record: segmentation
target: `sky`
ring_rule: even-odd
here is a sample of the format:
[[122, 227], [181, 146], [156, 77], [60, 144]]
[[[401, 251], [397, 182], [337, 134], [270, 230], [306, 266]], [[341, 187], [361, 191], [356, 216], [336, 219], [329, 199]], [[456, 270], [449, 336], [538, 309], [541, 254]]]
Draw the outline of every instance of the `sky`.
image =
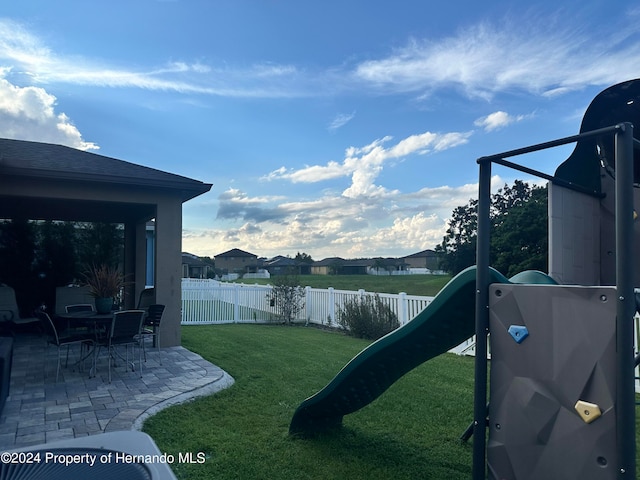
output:
[[[608, 86], [640, 76], [640, 5], [633, 1], [612, 5], [609, 1], [480, 2], [468, 0], [449, 2], [358, 0], [109, 0], [25, 0], [4, 3], [0, 12], [0, 137], [61, 144], [212, 183], [211, 191], [183, 204], [183, 251], [211, 257], [236, 247], [266, 258], [304, 252], [315, 258], [399, 257], [434, 247], [442, 241], [452, 209], [477, 197], [477, 158], [578, 133], [583, 115], [591, 100]], [[571, 154], [572, 145], [511, 160], [551, 174]], [[494, 190], [519, 179], [538, 183], [537, 179], [498, 166], [492, 170]]]

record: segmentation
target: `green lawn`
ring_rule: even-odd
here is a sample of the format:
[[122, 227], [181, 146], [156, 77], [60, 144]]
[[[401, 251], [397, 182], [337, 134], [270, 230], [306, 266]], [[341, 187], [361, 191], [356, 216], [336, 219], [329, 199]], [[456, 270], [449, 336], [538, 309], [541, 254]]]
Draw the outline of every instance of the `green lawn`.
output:
[[152, 436], [162, 451], [177, 456], [181, 453], [204, 453], [206, 460], [203, 464], [173, 464], [172, 468], [179, 479], [240, 479], [299, 480], [310, 479], [335, 480], [442, 479], [454, 480], [470, 478], [472, 444], [461, 444], [459, 437], [472, 418], [473, 374], [473, 358], [445, 354], [429, 361], [405, 375], [378, 399], [361, 410], [345, 417], [342, 429], [335, 434], [307, 440], [291, 438], [288, 434], [289, 421], [300, 402], [326, 385], [346, 363], [369, 342], [310, 327], [292, 327], [264, 325], [183, 326], [183, 345], [224, 369], [237, 380], [232, 387], [217, 394], [164, 410], [147, 420], [143, 430]]
[[288, 434], [288, 426], [295, 409], [301, 401], [321, 388], [368, 342], [312, 328], [258, 325], [183, 326], [183, 345], [224, 369], [236, 379], [234, 386], [220, 393], [160, 412], [145, 423], [144, 430], [154, 438], [162, 451], [178, 456], [180, 452], [204, 452], [208, 457], [203, 465], [172, 465], [176, 475], [182, 479], [362, 479], [373, 480], [429, 478], [438, 479], [468, 479], [471, 465], [471, 445], [460, 444], [458, 438], [472, 418], [473, 359], [446, 354], [422, 365], [405, 376], [376, 401], [359, 411], [345, 417], [343, 429], [337, 434], [309, 440], [293, 439]]
[[[300, 285], [323, 289], [331, 287], [341, 290], [354, 290], [363, 289], [369, 292], [386, 293], [396, 294], [402, 292], [412, 295], [435, 296], [450, 279], [451, 275], [413, 275], [391, 276], [357, 275], [298, 275]], [[264, 284], [273, 283], [275, 276], [270, 279], [249, 279], [236, 281], [251, 284], [259, 283]]]

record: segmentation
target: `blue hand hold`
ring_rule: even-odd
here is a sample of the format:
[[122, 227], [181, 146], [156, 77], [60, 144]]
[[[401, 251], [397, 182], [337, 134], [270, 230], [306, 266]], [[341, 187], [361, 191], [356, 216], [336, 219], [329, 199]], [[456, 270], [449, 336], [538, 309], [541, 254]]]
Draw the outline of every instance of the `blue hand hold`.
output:
[[523, 342], [529, 335], [528, 330], [526, 326], [512, 325], [508, 328], [508, 332], [512, 337], [515, 341], [515, 342], [519, 344]]

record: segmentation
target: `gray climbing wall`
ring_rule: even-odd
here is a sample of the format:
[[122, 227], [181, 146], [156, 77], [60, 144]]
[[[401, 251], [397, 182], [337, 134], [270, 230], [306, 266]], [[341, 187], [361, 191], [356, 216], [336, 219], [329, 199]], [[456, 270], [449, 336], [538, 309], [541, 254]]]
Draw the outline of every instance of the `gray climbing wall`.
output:
[[553, 285], [517, 285], [495, 284], [490, 287], [490, 344], [491, 352], [488, 460], [489, 479], [612, 479], [616, 477], [615, 368], [615, 324], [616, 302], [615, 288]]

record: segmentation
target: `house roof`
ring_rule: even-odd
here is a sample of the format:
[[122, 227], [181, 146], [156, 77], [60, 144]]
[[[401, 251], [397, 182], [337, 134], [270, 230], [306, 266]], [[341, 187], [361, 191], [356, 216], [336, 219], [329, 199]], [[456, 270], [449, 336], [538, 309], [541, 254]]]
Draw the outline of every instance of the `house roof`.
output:
[[313, 266], [339, 266], [344, 267], [348, 266], [353, 267], [372, 267], [378, 265], [383, 265], [387, 266], [392, 265], [403, 265], [403, 259], [393, 258], [383, 258], [379, 257], [375, 258], [345, 259], [338, 257], [330, 257], [310, 264]]
[[428, 249], [412, 254], [411, 254], [401, 258], [416, 258], [433, 257], [437, 256], [436, 252], [433, 250]]
[[297, 266], [299, 262], [289, 257], [277, 256], [267, 261], [263, 262], [263, 265], [269, 267]]
[[209, 265], [200, 259], [200, 258], [195, 255], [191, 254], [187, 252], [182, 252], [182, 262], [183, 266], [185, 264], [193, 266], [202, 266]]
[[343, 265], [346, 261], [345, 259], [338, 257], [330, 257], [317, 261], [314, 262], [310, 265], [315, 266], [324, 266]]
[[[178, 201], [184, 202], [210, 190], [211, 184], [116, 159], [82, 151], [60, 145], [0, 138], [0, 218], [24, 217], [34, 219], [113, 222], [120, 223], [153, 218], [156, 212], [156, 199], [167, 194]], [[140, 201], [141, 196], [145, 196], [145, 201]]]
[[388, 266], [400, 266], [404, 265], [404, 258], [399, 258], [389, 257], [385, 258], [379, 257], [368, 259], [367, 265], [374, 267], [377, 265]]
[[80, 180], [85, 182], [111, 183], [124, 185], [170, 189], [180, 191], [183, 202], [209, 191], [212, 185], [189, 178], [105, 156], [79, 150], [65, 146], [45, 143], [0, 138], [0, 174], [5, 175], [63, 180]]
[[235, 248], [233, 249], [232, 249], [217, 255], [216, 254], [214, 258], [235, 257], [249, 257], [256, 258], [257, 260], [257, 255], [248, 252]]

